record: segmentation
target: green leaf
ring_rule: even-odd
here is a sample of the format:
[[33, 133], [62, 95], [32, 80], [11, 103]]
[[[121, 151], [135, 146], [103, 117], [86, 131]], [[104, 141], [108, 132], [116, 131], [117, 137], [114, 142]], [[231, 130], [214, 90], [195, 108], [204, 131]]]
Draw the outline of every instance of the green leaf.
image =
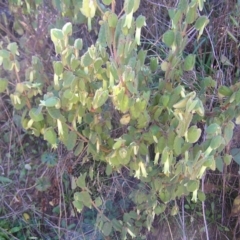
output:
[[139, 9], [140, 3], [141, 0], [134, 0], [133, 3], [134, 1], [133, 13], [137, 11]]
[[168, 30], [168, 31], [164, 33], [163, 38], [163, 42], [169, 47], [171, 47], [173, 44], [175, 39], [175, 35], [173, 30]]
[[126, 159], [128, 155], [128, 152], [126, 147], [121, 147], [123, 148], [120, 148], [118, 152], [120, 157], [123, 159]]
[[178, 4], [178, 9], [183, 10], [181, 11], [186, 11], [187, 8], [189, 3], [188, 4], [188, 0], [180, 0]]
[[102, 201], [101, 197], [97, 197], [94, 202], [96, 203], [94, 204], [98, 207], [100, 207], [102, 205]]
[[73, 98], [74, 96], [74, 94], [72, 90], [70, 89], [66, 89], [63, 94], [64, 98], [69, 99], [69, 100]]
[[[20, 227], [15, 227], [11, 228], [9, 232], [12, 233], [16, 233], [22, 230], [22, 229], [21, 225]], [[1, 234], [0, 236], [1, 238]], [[5, 239], [5, 238], [4, 237], [4, 239]]]
[[201, 135], [201, 129], [194, 125], [195, 126], [191, 126], [188, 130], [186, 136], [186, 138], [187, 142], [192, 143], [193, 143], [197, 142]]
[[230, 150], [230, 152], [234, 161], [239, 165], [240, 165], [240, 148], [234, 148]]
[[51, 39], [53, 42], [57, 42], [59, 40], [63, 40], [64, 38], [64, 36], [62, 30], [54, 28], [53, 29], [52, 28], [50, 32], [51, 38]]
[[110, 15], [108, 17], [108, 23], [109, 27], [114, 28], [117, 26], [118, 18], [118, 16], [114, 13], [110, 13]]
[[41, 112], [41, 108], [37, 109], [38, 108], [32, 108], [29, 112], [29, 114], [32, 120], [36, 122], [42, 121], [44, 118], [42, 113]]
[[92, 200], [90, 195], [87, 191], [83, 191], [79, 193], [78, 191], [77, 195], [75, 195], [76, 193], [74, 194], [74, 198], [78, 201], [82, 202], [84, 206], [85, 205], [87, 207], [91, 208], [92, 204], [92, 202], [91, 204]]
[[56, 106], [59, 102], [59, 98], [55, 97], [51, 97], [49, 98], [44, 101], [45, 100], [40, 100], [41, 104], [40, 102], [40, 106], [52, 107]]
[[194, 54], [190, 54], [185, 58], [184, 62], [184, 66], [183, 67], [184, 71], [189, 71], [193, 70], [193, 69], [195, 65], [195, 60], [196, 56]]
[[41, 155], [41, 159], [42, 163], [47, 164], [48, 167], [53, 167], [57, 165], [57, 155], [55, 153], [49, 152], [45, 152]]
[[124, 9], [126, 13], [127, 14], [128, 14], [132, 12], [133, 12], [134, 6], [134, 1], [130, 0], [125, 0], [124, 3]]
[[116, 142], [114, 144], [112, 148], [113, 149], [115, 150], [120, 148], [121, 146], [125, 144], [126, 140], [124, 139], [120, 139], [122, 138], [118, 139], [115, 139]]
[[189, 192], [193, 192], [198, 189], [199, 189], [199, 181], [197, 180], [189, 180], [187, 184], [187, 189]]
[[224, 96], [230, 96], [234, 93], [233, 92], [229, 87], [225, 86], [223, 86], [223, 85], [218, 88], [218, 93]]
[[74, 44], [74, 48], [79, 49], [77, 50], [82, 50], [83, 44], [83, 43], [82, 39], [79, 38], [75, 40]]
[[216, 161], [216, 165], [217, 169], [221, 172], [223, 172], [223, 161], [221, 156], [219, 156], [215, 159]]
[[224, 136], [225, 144], [227, 144], [232, 140], [233, 134], [234, 124], [232, 122], [228, 122], [226, 126], [224, 128]]
[[170, 96], [168, 95], [163, 95], [161, 98], [161, 102], [164, 107], [167, 107], [170, 99]]
[[71, 87], [75, 79], [75, 75], [70, 71], [64, 71], [62, 78], [63, 78], [63, 84], [64, 88]]
[[217, 149], [221, 144], [225, 143], [223, 138], [221, 137], [223, 136], [215, 136], [211, 141], [210, 147], [213, 149]]
[[107, 164], [106, 171], [105, 171], [107, 176], [110, 176], [112, 174], [112, 170], [113, 170], [111, 165], [109, 164]]
[[158, 58], [154, 57], [153, 56], [150, 60], [150, 68], [152, 72], [155, 72], [158, 68], [159, 67]]
[[171, 195], [170, 191], [166, 190], [168, 189], [163, 189], [165, 190], [159, 192], [159, 196], [161, 200], [165, 203], [169, 202], [171, 199]]
[[68, 36], [72, 35], [72, 23], [70, 22], [68, 22], [63, 26], [62, 31], [64, 36]]
[[195, 25], [194, 25], [197, 30], [199, 30], [199, 34], [197, 40], [199, 40], [199, 39], [202, 34], [204, 29], [209, 22], [209, 19], [205, 16], [200, 16], [195, 23]]
[[166, 208], [166, 205], [162, 204], [160, 205], [159, 205], [154, 209], [154, 213], [157, 215], [158, 215], [164, 212]]
[[106, 5], [110, 5], [112, 2], [112, 0], [102, 0], [102, 2]]
[[57, 142], [57, 136], [53, 128], [51, 127], [48, 128], [44, 130], [44, 140], [47, 140], [51, 145], [55, 145]]
[[76, 132], [72, 131], [68, 134], [68, 139], [66, 143], [67, 150], [69, 151], [73, 150], [74, 146], [75, 147], [77, 139], [77, 135]]
[[13, 55], [18, 55], [19, 54], [18, 51], [18, 44], [17, 46], [16, 42], [12, 42], [8, 44], [7, 49], [11, 51], [11, 53], [15, 54]]
[[197, 18], [198, 14], [197, 16], [196, 6], [192, 7], [190, 7], [187, 12], [186, 17], [186, 21], [188, 24], [192, 24]]
[[107, 100], [109, 96], [109, 94], [108, 90], [104, 90], [101, 88], [99, 89], [95, 92], [95, 93], [92, 104], [93, 108], [96, 109], [102, 106]]
[[226, 154], [223, 158], [224, 162], [227, 166], [230, 165], [230, 164], [232, 160], [232, 156], [228, 154]]
[[85, 180], [86, 176], [86, 173], [82, 174], [78, 177], [78, 178], [76, 182], [77, 186], [81, 188], [85, 188], [86, 186]]
[[0, 93], [3, 93], [6, 89], [8, 85], [8, 80], [4, 78], [0, 78]]
[[53, 62], [54, 72], [56, 75], [60, 76], [63, 72], [63, 66], [62, 62], [58, 61], [57, 62]]
[[146, 26], [146, 18], [143, 16], [141, 15], [137, 17], [136, 22], [136, 27], [139, 28], [143, 28], [141, 27]]
[[87, 67], [91, 65], [94, 61], [91, 57], [89, 53], [90, 52], [86, 52], [81, 58], [81, 64], [83, 67]]
[[3, 183], [12, 183], [12, 180], [6, 177], [0, 175], [0, 182]]
[[80, 141], [75, 150], [74, 153], [75, 156], [79, 156], [81, 154], [84, 147], [84, 142], [82, 141]]
[[4, 58], [9, 59], [10, 55], [10, 52], [4, 49], [0, 50], [0, 57]]
[[204, 201], [206, 200], [206, 196], [204, 192], [203, 194], [203, 192], [199, 190], [198, 193], [198, 199], [203, 202]]
[[36, 181], [36, 188], [37, 190], [42, 192], [47, 190], [47, 189], [51, 187], [51, 184], [48, 178], [46, 177], [41, 177], [43, 178], [38, 178]]
[[59, 119], [64, 116], [61, 115], [61, 114], [60, 110], [55, 108], [56, 107], [47, 107], [47, 110], [50, 116], [54, 119]]
[[113, 227], [116, 231], [121, 232], [122, 228], [122, 226], [121, 222], [114, 218], [111, 220], [112, 224]]
[[167, 61], [163, 61], [161, 64], [161, 67], [162, 71], [167, 71], [170, 65]]
[[104, 235], [105, 237], [106, 235], [106, 237], [110, 235], [112, 231], [112, 223], [110, 222], [105, 222], [103, 226], [102, 231]]
[[75, 201], [77, 200], [73, 201], [73, 204], [75, 208], [76, 208], [78, 212], [81, 212], [84, 206], [82, 202], [80, 201]]
[[182, 148], [184, 141], [181, 137], [177, 136], [176, 136], [174, 140], [174, 146], [173, 144], [174, 151], [176, 155], [176, 156], [180, 155], [182, 151]]
[[178, 29], [178, 24], [180, 24], [180, 20], [182, 19], [183, 15], [183, 11], [179, 9], [177, 10], [176, 10], [174, 15], [172, 19], [172, 25], [174, 29]]
[[216, 123], [212, 123], [214, 124], [209, 125], [206, 130], [207, 136], [209, 138], [210, 138], [215, 135], [221, 134], [221, 127]]
[[94, 69], [97, 73], [99, 70], [99, 68], [100, 70], [103, 64], [103, 62], [102, 58], [97, 58], [94, 63]]

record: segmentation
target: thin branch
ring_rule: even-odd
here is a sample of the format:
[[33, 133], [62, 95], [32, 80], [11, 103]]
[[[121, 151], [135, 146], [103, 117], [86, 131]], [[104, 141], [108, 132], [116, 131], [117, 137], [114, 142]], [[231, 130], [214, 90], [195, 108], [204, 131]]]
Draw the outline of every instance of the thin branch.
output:
[[[206, 218], [205, 209], [205, 201], [202, 201], [202, 208], [203, 216], [204, 224], [206, 235], [206, 240], [210, 240], [209, 237], [207, 222]], [[202, 178], [202, 191], [204, 194], [204, 188], [205, 174], [204, 174]]]

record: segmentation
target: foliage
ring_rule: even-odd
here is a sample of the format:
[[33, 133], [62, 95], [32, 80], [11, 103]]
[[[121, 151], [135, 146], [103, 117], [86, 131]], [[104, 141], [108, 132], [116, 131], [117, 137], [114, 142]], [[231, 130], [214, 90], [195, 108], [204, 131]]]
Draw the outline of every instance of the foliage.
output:
[[[204, 200], [206, 195], [199, 189], [201, 180], [207, 169], [223, 171], [223, 164], [229, 165], [231, 157], [227, 147], [232, 138], [234, 126], [232, 120], [236, 117], [236, 123], [240, 124], [240, 86], [238, 82], [232, 86], [220, 86], [217, 91], [217, 99], [213, 102], [210, 96], [215, 93], [219, 83], [210, 77], [206, 77], [200, 81], [198, 91], [189, 89], [184, 83], [184, 73], [191, 71], [195, 68], [196, 55], [183, 52], [187, 46], [189, 32], [194, 31], [198, 33], [196, 41], [200, 41], [205, 28], [209, 21], [207, 16], [198, 15], [203, 9], [204, 1], [190, 0], [180, 0], [176, 9], [170, 9], [171, 28], [163, 36], [163, 42], [169, 50], [167, 57], [159, 64], [157, 58], [147, 59], [147, 52], [141, 49], [141, 30], [145, 25], [145, 17], [141, 15], [135, 18], [134, 14], [139, 8], [140, 0], [136, 1], [125, 0], [123, 10], [120, 15], [115, 14], [115, 1], [93, 1], [91, 6], [88, 0], [76, 1], [77, 8], [62, 8], [62, 4], [56, 4], [57, 8], [73, 21], [86, 21], [89, 29], [92, 30], [92, 22], [101, 17], [97, 42], [85, 51], [82, 39], [72, 37], [74, 27], [70, 21], [58, 28], [51, 28], [50, 35], [55, 50], [56, 58], [52, 59], [52, 79], [50, 79], [42, 58], [37, 55], [32, 55], [31, 64], [26, 70], [21, 65], [20, 46], [15, 42], [3, 44], [0, 53], [0, 63], [5, 71], [10, 71], [17, 80], [13, 89], [12, 79], [0, 78], [0, 92], [7, 92], [15, 109], [22, 111], [22, 128], [28, 132], [43, 138], [55, 149], [62, 142], [68, 151], [73, 151], [77, 157], [86, 146], [88, 158], [94, 161], [100, 161], [106, 163], [106, 174], [110, 175], [120, 171], [123, 167], [129, 170], [129, 175], [139, 180], [138, 188], [129, 195], [136, 206], [121, 217], [111, 217], [103, 212], [101, 197], [92, 195], [91, 186], [86, 181], [87, 175], [92, 179], [90, 171], [81, 174], [76, 181], [79, 190], [74, 194], [73, 204], [79, 213], [84, 207], [95, 208], [98, 212], [96, 224], [105, 236], [110, 236], [116, 231], [121, 235], [121, 239], [127, 239], [127, 235], [136, 238], [146, 230], [150, 231], [155, 217], [162, 213], [171, 201], [192, 194], [192, 201]], [[43, 155], [41, 160], [51, 166], [55, 165], [55, 155]], [[41, 0], [31, 4], [26, 1], [25, 11], [30, 14], [32, 8], [36, 10]], [[44, 191], [51, 185], [43, 179], [38, 179], [39, 190]], [[157, 81], [153, 77], [156, 70], [162, 71], [165, 76]], [[173, 207], [172, 214], [177, 214], [179, 208]]]

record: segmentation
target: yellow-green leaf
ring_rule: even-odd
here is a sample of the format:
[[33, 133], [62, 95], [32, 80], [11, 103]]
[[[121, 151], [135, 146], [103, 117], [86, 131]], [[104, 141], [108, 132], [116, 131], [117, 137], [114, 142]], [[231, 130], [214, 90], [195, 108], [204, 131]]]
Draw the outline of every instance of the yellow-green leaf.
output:
[[184, 71], [188, 71], [193, 70], [195, 63], [195, 57], [197, 57], [193, 54], [189, 54], [185, 59], [184, 61], [184, 65], [183, 67]]
[[168, 31], [164, 33], [163, 38], [163, 42], [169, 47], [171, 47], [173, 44], [174, 43], [175, 35], [173, 30], [168, 30]]
[[8, 80], [4, 78], [0, 78], [0, 93], [1, 93], [5, 91], [8, 85]]
[[44, 140], [47, 140], [51, 145], [55, 145], [57, 142], [57, 136], [53, 128], [51, 127], [48, 128], [44, 130]]
[[195, 126], [191, 126], [188, 130], [186, 134], [186, 139], [189, 143], [193, 143], [197, 142], [201, 135], [201, 129], [194, 125]]
[[43, 114], [41, 113], [41, 109], [39, 108], [40, 109], [34, 108], [32, 108], [29, 112], [29, 114], [32, 120], [34, 120], [36, 122], [42, 121], [44, 118], [43, 119]]

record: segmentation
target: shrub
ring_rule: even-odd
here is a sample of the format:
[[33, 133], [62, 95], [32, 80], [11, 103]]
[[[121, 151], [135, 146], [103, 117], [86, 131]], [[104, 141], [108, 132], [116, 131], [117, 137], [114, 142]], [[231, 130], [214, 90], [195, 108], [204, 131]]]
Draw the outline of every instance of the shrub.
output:
[[[133, 238], [142, 234], [145, 228], [150, 231], [155, 216], [161, 214], [169, 202], [192, 193], [192, 201], [205, 201], [205, 195], [199, 188], [201, 180], [207, 169], [222, 171], [224, 163], [229, 165], [231, 157], [227, 147], [232, 137], [234, 125], [232, 121], [236, 116], [236, 122], [239, 123], [239, 112], [240, 92], [238, 83], [231, 87], [223, 86], [218, 88], [217, 82], [210, 77], [205, 77], [199, 84], [200, 88], [193, 92], [184, 82], [184, 73], [194, 70], [196, 55], [184, 52], [187, 45], [189, 32], [194, 31], [198, 33], [197, 42], [209, 21], [207, 17], [198, 14], [203, 8], [203, 1], [193, 1], [181, 0], [176, 9], [169, 10], [172, 27], [163, 36], [163, 42], [169, 50], [167, 57], [159, 64], [159, 58], [148, 58], [147, 52], [141, 48], [141, 28], [146, 25], [144, 16], [135, 17], [134, 14], [139, 7], [140, 1], [125, 0], [123, 10], [118, 16], [115, 12], [115, 0], [104, 0], [102, 4], [96, 1], [83, 0], [80, 10], [82, 15], [86, 18], [89, 30], [92, 30], [92, 21], [96, 20], [95, 13], [101, 16], [97, 42], [84, 52], [82, 38], [72, 39], [73, 25], [69, 21], [61, 28], [52, 28], [50, 34], [55, 49], [56, 57], [52, 62], [53, 68], [52, 79], [48, 79], [49, 73], [44, 72], [43, 61], [36, 55], [32, 56], [31, 66], [27, 69], [22, 69], [19, 63], [19, 46], [14, 42], [9, 43], [6, 48], [0, 49], [0, 63], [4, 69], [13, 73], [18, 80], [13, 91], [8, 78], [0, 78], [0, 92], [8, 91], [14, 108], [22, 111], [22, 125], [25, 130], [39, 137], [43, 137], [55, 149], [61, 141], [69, 151], [73, 151], [77, 157], [85, 147], [90, 160], [106, 162], [106, 174], [110, 175], [124, 168], [128, 171], [129, 175], [139, 179], [139, 187], [130, 196], [135, 205], [133, 209], [119, 218], [110, 219], [102, 213], [100, 197], [93, 199], [90, 186], [85, 181], [88, 171], [80, 175], [75, 184], [82, 190], [75, 192], [73, 204], [80, 213], [84, 206], [97, 209], [98, 215], [96, 224], [106, 237], [114, 230], [120, 233], [123, 240], [128, 234]], [[157, 81], [154, 75], [156, 71], [161, 71], [164, 76]], [[17, 77], [21, 71], [27, 76], [24, 80]], [[178, 207], [174, 206], [171, 211], [172, 215], [178, 213]], [[212, 99], [212, 95], [216, 95], [216, 99]]]

